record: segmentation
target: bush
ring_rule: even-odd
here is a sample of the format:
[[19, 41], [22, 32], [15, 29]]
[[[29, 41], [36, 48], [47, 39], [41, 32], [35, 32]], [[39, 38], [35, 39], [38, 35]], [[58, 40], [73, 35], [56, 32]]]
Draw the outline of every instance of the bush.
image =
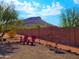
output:
[[7, 32], [10, 37], [11, 38], [12, 38], [16, 35], [16, 31], [12, 30]]

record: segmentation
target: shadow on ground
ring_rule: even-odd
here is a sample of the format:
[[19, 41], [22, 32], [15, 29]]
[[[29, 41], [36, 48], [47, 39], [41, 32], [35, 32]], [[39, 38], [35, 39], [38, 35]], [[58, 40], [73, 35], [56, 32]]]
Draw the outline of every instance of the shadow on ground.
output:
[[0, 55], [4, 56], [14, 54], [12, 53], [16, 53], [16, 50], [20, 48], [16, 45], [12, 44], [0, 44]]
[[54, 48], [49, 48], [50, 51], [53, 51], [57, 54], [65, 54], [65, 52], [61, 50]]

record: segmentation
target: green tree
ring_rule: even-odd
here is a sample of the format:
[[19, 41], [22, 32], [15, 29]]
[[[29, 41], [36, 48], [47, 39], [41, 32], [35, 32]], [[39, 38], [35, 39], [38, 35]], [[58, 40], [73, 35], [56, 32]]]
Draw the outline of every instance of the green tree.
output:
[[78, 8], [75, 8], [71, 9], [66, 9], [61, 15], [61, 26], [64, 27], [79, 27], [79, 9]]
[[3, 24], [2, 18], [4, 11], [4, 9], [0, 3], [0, 32], [2, 32], [3, 26], [4, 22]]
[[[14, 5], [7, 5], [6, 3], [0, 4], [0, 25], [2, 25], [6, 31], [8, 29], [8, 27], [11, 23], [13, 24], [13, 22], [15, 22], [15, 20], [17, 20], [17, 16], [18, 16], [17, 12], [15, 11], [15, 9], [14, 9]], [[6, 5], [7, 5], [7, 6]], [[5, 6], [6, 6], [6, 7]]]

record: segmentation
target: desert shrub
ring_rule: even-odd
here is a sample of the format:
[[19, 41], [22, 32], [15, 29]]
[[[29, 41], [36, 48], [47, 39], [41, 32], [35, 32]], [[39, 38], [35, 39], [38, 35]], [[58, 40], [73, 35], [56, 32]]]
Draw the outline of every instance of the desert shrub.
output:
[[10, 37], [11, 38], [12, 38], [16, 35], [16, 31], [12, 30], [7, 32]]

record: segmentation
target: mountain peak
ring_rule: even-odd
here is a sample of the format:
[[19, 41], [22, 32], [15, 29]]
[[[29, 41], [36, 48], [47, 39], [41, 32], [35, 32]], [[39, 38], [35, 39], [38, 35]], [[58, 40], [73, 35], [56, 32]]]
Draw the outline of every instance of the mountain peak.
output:
[[[27, 18], [27, 20], [31, 19], [32, 20], [37, 20], [42, 18], [40, 17], [29, 17], [31, 18]], [[25, 18], [25, 20], [26, 20], [26, 19]]]
[[44, 21], [43, 21], [41, 17], [29, 17], [31, 18], [24, 19], [22, 24], [21, 25], [21, 26], [25, 26], [30, 27], [34, 25], [45, 26], [51, 26], [51, 25]]

